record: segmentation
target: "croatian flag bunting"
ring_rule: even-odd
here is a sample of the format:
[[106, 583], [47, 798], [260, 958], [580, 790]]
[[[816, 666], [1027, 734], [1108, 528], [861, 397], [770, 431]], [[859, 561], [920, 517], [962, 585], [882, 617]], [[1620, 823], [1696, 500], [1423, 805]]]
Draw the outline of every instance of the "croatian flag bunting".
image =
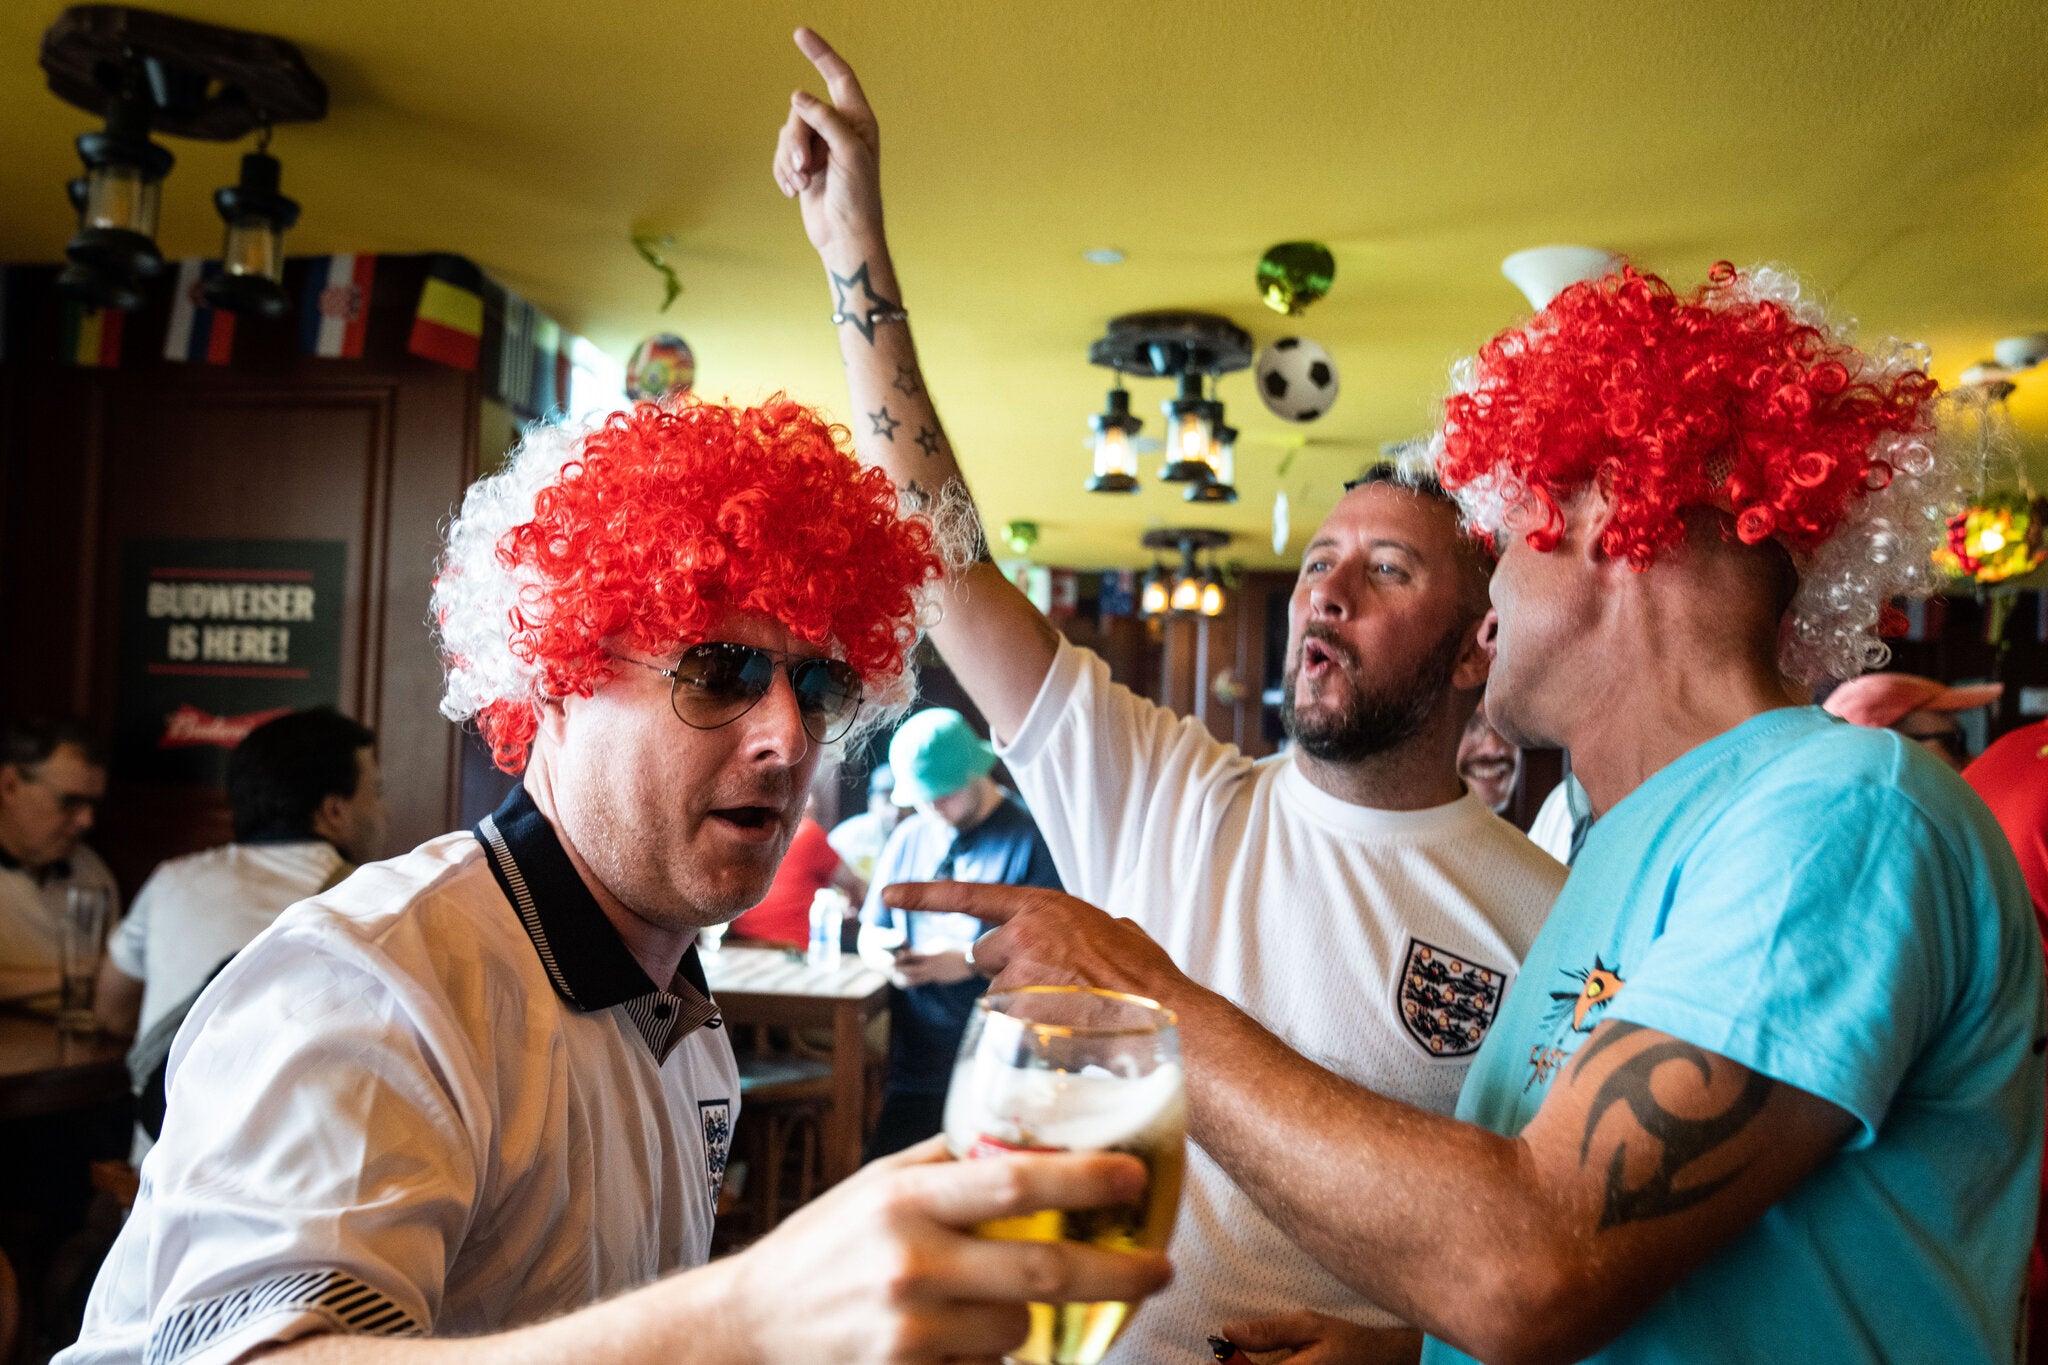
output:
[[230, 362], [235, 328], [235, 314], [207, 306], [203, 298], [204, 285], [218, 274], [222, 264], [216, 260], [189, 259], [179, 262], [164, 350], [165, 359], [175, 362], [222, 364]]
[[377, 259], [374, 255], [338, 254], [310, 260], [300, 309], [302, 349], [305, 353], [330, 358], [360, 358], [363, 354]]

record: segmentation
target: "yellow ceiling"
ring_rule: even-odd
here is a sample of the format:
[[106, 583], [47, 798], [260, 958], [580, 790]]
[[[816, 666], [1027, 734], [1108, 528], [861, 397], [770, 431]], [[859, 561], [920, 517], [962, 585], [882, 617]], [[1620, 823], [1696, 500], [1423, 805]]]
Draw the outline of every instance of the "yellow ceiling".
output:
[[[1233, 529], [1247, 563], [1272, 563], [1267, 529], [1283, 449], [1308, 438], [1283, 483], [1294, 500], [1295, 543], [1377, 445], [1426, 428], [1448, 363], [1527, 310], [1497, 266], [1511, 250], [1554, 241], [1599, 244], [1688, 283], [1718, 257], [1790, 263], [1869, 327], [1929, 340], [1944, 379], [1985, 356], [1998, 336], [2048, 327], [2048, 5], [1997, 0], [1753, 0], [1392, 3], [1039, 0], [1030, 4], [752, 0], [722, 5], [544, 0], [178, 0], [177, 13], [290, 37], [331, 84], [329, 119], [278, 134], [288, 190], [305, 204], [293, 252], [458, 250], [621, 358], [647, 331], [672, 326], [697, 350], [700, 392], [749, 397], [780, 387], [839, 412], [844, 403], [826, 290], [793, 211], [765, 170], [790, 87], [810, 77], [787, 34], [812, 22], [858, 64], [880, 116], [894, 245], [932, 385], [989, 520], [1036, 519], [1047, 563], [1136, 563], [1143, 527], [1193, 522]], [[1084, 421], [1107, 385], [1083, 354], [1111, 314], [1166, 305], [1227, 312], [1262, 342], [1296, 329], [1327, 345], [1341, 368], [1344, 395], [1325, 420], [1292, 428], [1263, 412], [1245, 374], [1226, 379], [1222, 394], [1240, 428], [1240, 504], [1197, 512], [1154, 481], [1132, 499], [1085, 496]], [[77, 171], [69, 140], [89, 122], [43, 90], [34, 50], [56, 2], [21, 0], [0, 14], [10, 76], [0, 86], [0, 260], [55, 259], [68, 232], [62, 182]], [[178, 141], [160, 240], [168, 256], [216, 250], [210, 190], [233, 179], [235, 148]], [[1339, 262], [1334, 292], [1297, 321], [1266, 312], [1251, 287], [1254, 261], [1275, 240], [1326, 240]], [[658, 279], [628, 245], [634, 229], [673, 233], [686, 293], [663, 317]], [[2048, 486], [2048, 370], [2024, 380], [2012, 404]], [[1163, 382], [1134, 393], [1154, 436]], [[1121, 266], [1088, 265], [1081, 253], [1105, 245], [1128, 253]]]

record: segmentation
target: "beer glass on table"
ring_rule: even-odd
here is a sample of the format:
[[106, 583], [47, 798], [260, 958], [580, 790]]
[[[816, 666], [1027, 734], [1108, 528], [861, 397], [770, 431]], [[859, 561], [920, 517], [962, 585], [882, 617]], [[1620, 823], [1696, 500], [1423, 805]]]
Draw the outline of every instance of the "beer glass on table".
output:
[[97, 977], [105, 938], [110, 901], [109, 893], [104, 888], [74, 887], [68, 889], [60, 936], [61, 986], [58, 1026], [64, 1032], [91, 1032], [98, 1028], [94, 1008]]
[[[1185, 1099], [1174, 1016], [1153, 1001], [1084, 987], [1032, 987], [985, 996], [976, 1006], [956, 1064], [945, 1107], [945, 1131], [952, 1156], [969, 1160], [1021, 1151], [1117, 1151], [1141, 1159], [1149, 1176], [1141, 1196], [1130, 1203], [1076, 1211], [1051, 1210], [982, 1224], [976, 1234], [993, 1239], [1037, 1241], [1073, 1240], [1111, 1249], [1164, 1249], [1170, 1236], [1179, 1204], [1185, 1157]], [[1030, 1336], [1007, 1360], [1013, 1365], [1097, 1365], [1128, 1321], [1135, 1304], [1107, 1303], [1032, 1304]]]

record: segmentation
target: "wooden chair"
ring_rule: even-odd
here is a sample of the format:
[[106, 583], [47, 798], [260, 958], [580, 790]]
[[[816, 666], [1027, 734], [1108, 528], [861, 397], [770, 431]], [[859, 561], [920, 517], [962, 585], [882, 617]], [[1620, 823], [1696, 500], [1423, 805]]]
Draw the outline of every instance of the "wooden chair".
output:
[[829, 1059], [816, 1056], [800, 1040], [779, 1029], [740, 1029], [734, 1039], [740, 1074], [742, 1103], [736, 1136], [746, 1155], [747, 1187], [739, 1199], [753, 1236], [765, 1235], [788, 1212], [810, 1200], [816, 1192], [822, 1172], [820, 1144], [824, 1116], [832, 1097], [832, 1069]]

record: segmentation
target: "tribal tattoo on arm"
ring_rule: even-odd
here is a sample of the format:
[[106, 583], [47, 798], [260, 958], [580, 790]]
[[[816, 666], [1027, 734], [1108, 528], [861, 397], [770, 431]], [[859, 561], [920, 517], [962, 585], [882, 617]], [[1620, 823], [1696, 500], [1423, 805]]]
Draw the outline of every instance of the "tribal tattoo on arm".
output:
[[[1666, 1038], [1629, 1057], [1603, 1077], [1588, 1109], [1579, 1157], [1582, 1168], [1589, 1159], [1595, 1132], [1606, 1113], [1617, 1105], [1625, 1106], [1644, 1135], [1661, 1146], [1657, 1168], [1643, 1183], [1630, 1188], [1626, 1178], [1628, 1141], [1617, 1143], [1607, 1166], [1600, 1231], [1683, 1211], [1703, 1202], [1731, 1184], [1748, 1169], [1747, 1161], [1722, 1175], [1677, 1185], [1689, 1166], [1723, 1149], [1745, 1130], [1764, 1107], [1777, 1083], [1765, 1075], [1745, 1070], [1741, 1091], [1718, 1112], [1695, 1118], [1671, 1112], [1657, 1097], [1652, 1086], [1653, 1073], [1670, 1062], [1696, 1070], [1702, 1091], [1712, 1087], [1716, 1068], [1735, 1065], [1683, 1040]], [[1582, 1048], [1572, 1067], [1573, 1085], [1582, 1079], [1591, 1061], [1619, 1041], [1647, 1031], [1642, 1025], [1613, 1020]]]

